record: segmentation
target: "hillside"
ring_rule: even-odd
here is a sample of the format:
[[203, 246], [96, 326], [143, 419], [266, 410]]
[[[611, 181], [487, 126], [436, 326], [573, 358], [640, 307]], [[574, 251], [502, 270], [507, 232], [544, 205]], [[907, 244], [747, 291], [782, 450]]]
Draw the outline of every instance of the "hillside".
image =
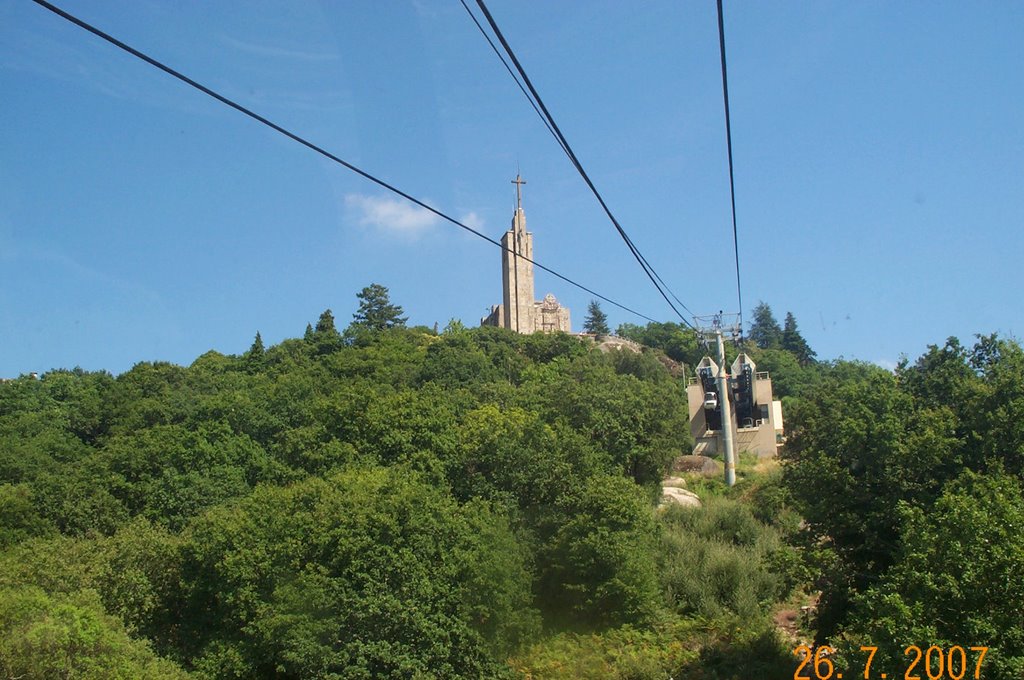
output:
[[603, 353], [588, 341], [562, 334], [522, 336], [496, 328], [466, 329], [456, 322], [439, 334], [424, 328], [354, 323], [341, 334], [328, 311], [302, 337], [232, 357], [209, 351], [187, 367], [143, 362], [121, 375], [57, 370], [0, 385], [0, 677], [281, 677], [362, 678], [455, 677], [783, 678], [794, 672], [794, 643], [774, 628], [773, 611], [820, 591], [818, 616], [802, 634], [839, 647], [839, 660], [866, 640], [879, 644], [893, 664], [904, 659], [901, 644], [989, 645], [983, 678], [1020, 678], [1024, 552], [1021, 536], [1024, 433], [1013, 416], [1024, 411], [1024, 358], [1016, 343], [983, 337], [973, 349], [952, 341], [892, 373], [866, 364], [816, 361], [780, 346], [748, 347], [784, 393], [791, 435], [781, 467], [743, 467], [736, 488], [695, 476], [687, 481], [704, 501], [703, 509], [655, 508], [661, 480], [676, 457], [689, 451], [683, 383], [656, 356], [690, 362], [697, 342], [671, 323], [623, 330], [656, 350]]

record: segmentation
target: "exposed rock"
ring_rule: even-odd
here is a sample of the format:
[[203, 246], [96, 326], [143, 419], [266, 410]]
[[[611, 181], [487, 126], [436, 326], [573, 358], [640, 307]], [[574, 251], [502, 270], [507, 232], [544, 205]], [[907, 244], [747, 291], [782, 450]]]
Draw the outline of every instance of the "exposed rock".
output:
[[698, 508], [702, 507], [702, 503], [696, 494], [688, 490], [676, 487], [664, 486], [662, 496], [661, 505], [666, 505], [672, 503], [685, 507], [689, 507]]
[[606, 335], [599, 339], [595, 336], [593, 336], [598, 345], [599, 349], [603, 352], [608, 352], [614, 350], [627, 350], [638, 354], [643, 352], [643, 346], [631, 340], [617, 336], [611, 335]]
[[721, 473], [722, 469], [721, 464], [715, 460], [706, 456], [698, 455], [685, 455], [677, 458], [673, 465], [673, 472], [694, 473], [700, 473], [706, 476], [713, 476]]
[[663, 488], [669, 487], [680, 488], [686, 488], [687, 484], [685, 479], [681, 477], [670, 477], [665, 479], [662, 483]]
[[678, 362], [659, 351], [655, 355], [658, 360], [662, 363], [673, 377], [678, 378], [682, 376], [686, 373], [686, 368], [685, 364]]

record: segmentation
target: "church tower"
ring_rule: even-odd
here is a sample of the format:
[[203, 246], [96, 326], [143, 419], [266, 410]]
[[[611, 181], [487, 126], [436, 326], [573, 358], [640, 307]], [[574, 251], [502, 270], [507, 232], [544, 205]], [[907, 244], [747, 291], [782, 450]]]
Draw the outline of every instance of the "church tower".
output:
[[516, 208], [513, 216], [511, 228], [500, 240], [504, 249], [502, 253], [503, 297], [501, 326], [522, 333], [534, 333], [532, 310], [534, 305], [533, 252], [533, 234], [526, 231], [526, 222], [521, 199], [521, 188], [524, 182], [518, 174], [513, 182], [516, 186]]
[[516, 186], [516, 206], [510, 230], [501, 237], [502, 253], [502, 304], [492, 307], [490, 315], [480, 321], [482, 325], [498, 326], [524, 334], [560, 331], [571, 332], [569, 310], [559, 304], [552, 294], [547, 294], [542, 301], [535, 300], [533, 256], [533, 234], [527, 231], [525, 216], [522, 206], [522, 187], [525, 183], [518, 174], [513, 182]]

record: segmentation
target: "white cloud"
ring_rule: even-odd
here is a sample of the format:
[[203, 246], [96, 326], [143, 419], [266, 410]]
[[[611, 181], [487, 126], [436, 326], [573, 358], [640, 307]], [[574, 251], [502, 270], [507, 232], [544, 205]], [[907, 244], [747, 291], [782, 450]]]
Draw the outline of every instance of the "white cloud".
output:
[[347, 194], [344, 201], [348, 208], [358, 214], [359, 225], [371, 227], [388, 234], [413, 238], [417, 237], [439, 221], [438, 216], [403, 199], [394, 199], [356, 194]]
[[483, 219], [474, 212], [470, 212], [463, 215], [459, 220], [465, 225], [479, 231], [483, 230], [485, 225]]

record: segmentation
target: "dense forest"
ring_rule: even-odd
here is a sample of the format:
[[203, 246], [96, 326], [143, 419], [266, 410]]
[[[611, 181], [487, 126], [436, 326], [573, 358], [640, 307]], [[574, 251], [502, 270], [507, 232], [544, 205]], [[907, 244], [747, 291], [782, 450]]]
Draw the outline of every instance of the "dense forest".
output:
[[[874, 668], [905, 669], [905, 647], [988, 647], [980, 678], [1018, 680], [1024, 676], [1024, 358], [1018, 343], [987, 335], [968, 347], [953, 338], [891, 371], [862, 362], [818, 360], [789, 314], [781, 327], [762, 302], [743, 348], [771, 378], [784, 403], [788, 438], [778, 462], [743, 455], [736, 487], [697, 473], [685, 475], [703, 507], [659, 506], [662, 481], [689, 447], [685, 377], [705, 351], [691, 330], [676, 324], [622, 325], [617, 333], [645, 345], [644, 352], [603, 351], [590, 339], [561, 334], [522, 336], [498, 328], [410, 327], [384, 287], [373, 285], [359, 292], [360, 309], [341, 332], [328, 310], [299, 337], [266, 348], [258, 332], [250, 350], [236, 357], [208, 351], [187, 367], [147, 361], [118, 376], [75, 368], [0, 383], [0, 678], [690, 678], [712, 680], [794, 677], [797, 644], [830, 644], [834, 666], [863, 670], [862, 645], [878, 647]], [[778, 625], [780, 610], [807, 610], [796, 631]]]

